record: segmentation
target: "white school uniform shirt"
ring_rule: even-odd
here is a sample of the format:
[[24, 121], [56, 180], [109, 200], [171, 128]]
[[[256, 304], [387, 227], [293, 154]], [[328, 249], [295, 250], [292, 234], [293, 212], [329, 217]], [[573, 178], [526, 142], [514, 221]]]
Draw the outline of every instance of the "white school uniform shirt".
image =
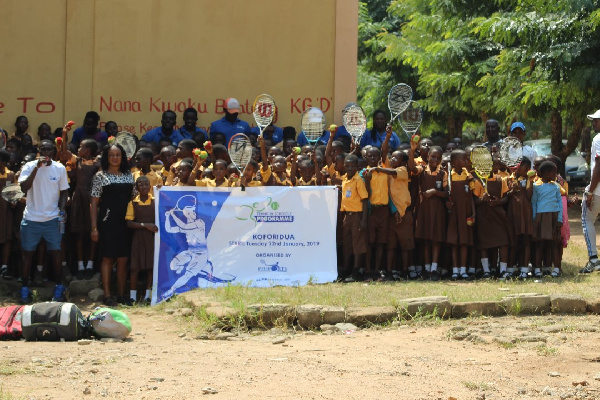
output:
[[[591, 165], [591, 171], [592, 175], [595, 167], [597, 157], [600, 157], [600, 132], [593, 138], [592, 142], [590, 155]], [[600, 185], [597, 186], [593, 193], [596, 196], [600, 196]], [[586, 186], [585, 190], [589, 192], [591, 181], [594, 177], [591, 175], [590, 183]]]
[[[60, 196], [60, 191], [67, 190], [69, 186], [66, 169], [63, 165], [53, 160], [52, 164], [48, 166], [44, 165], [39, 168], [30, 189], [26, 192], [26, 206], [24, 211], [23, 218], [30, 221], [39, 222], [46, 222], [59, 217], [60, 210], [58, 204]], [[38, 161], [34, 160], [25, 164], [22, 169], [18, 182], [22, 183], [31, 175]]]

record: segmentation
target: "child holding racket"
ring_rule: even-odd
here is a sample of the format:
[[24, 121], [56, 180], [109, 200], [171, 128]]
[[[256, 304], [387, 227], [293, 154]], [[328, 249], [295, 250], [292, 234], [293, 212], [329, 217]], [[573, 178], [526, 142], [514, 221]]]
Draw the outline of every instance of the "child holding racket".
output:
[[235, 184], [236, 187], [255, 187], [262, 186], [262, 181], [255, 179], [257, 173], [259, 168], [259, 164], [254, 160], [250, 160], [246, 166], [244, 170], [240, 179]]
[[[443, 201], [448, 197], [446, 172], [440, 168], [443, 151], [439, 146], [432, 146], [428, 152], [428, 165], [415, 165], [412, 171], [417, 177], [420, 191], [420, 201], [416, 221], [415, 238], [423, 241], [423, 260], [425, 264], [425, 270], [429, 272], [433, 280], [439, 280], [438, 264], [441, 245], [446, 240], [446, 209]], [[415, 274], [416, 270], [409, 268], [409, 275]]]
[[[368, 217], [368, 239], [367, 256], [365, 278], [366, 281], [378, 280], [384, 281], [391, 280], [391, 274], [389, 274], [383, 269], [382, 262], [384, 246], [387, 244], [388, 226], [390, 217], [390, 211], [388, 206], [389, 200], [389, 194], [388, 175], [382, 172], [377, 168], [381, 158], [381, 152], [379, 148], [375, 147], [370, 147], [366, 154], [366, 158], [368, 166], [364, 171], [360, 171], [365, 182], [369, 195], [369, 205], [370, 211]], [[372, 266], [372, 257], [373, 251], [375, 254], [374, 266]], [[378, 275], [376, 271], [380, 271]]]
[[552, 254], [553, 268], [551, 274], [555, 278], [561, 275], [561, 264], [559, 256], [559, 247], [562, 247], [561, 242], [560, 231], [562, 226], [563, 212], [560, 187], [556, 182], [557, 172], [557, 168], [555, 164], [549, 161], [544, 161], [537, 170], [542, 183], [538, 185], [533, 185], [532, 205], [534, 225], [534, 229], [533, 238], [536, 243], [536, 253], [534, 267], [534, 276], [538, 277], [542, 276], [541, 268], [542, 258], [545, 253]]
[[128, 204], [125, 218], [128, 227], [134, 231], [132, 240], [130, 264], [130, 298], [133, 303], [138, 301], [137, 294], [138, 276], [140, 271], [146, 271], [146, 288], [143, 302], [149, 303], [151, 298], [152, 280], [153, 276], [152, 272], [154, 263], [154, 234], [158, 232], [158, 228], [155, 224], [155, 215], [154, 198], [151, 193], [151, 183], [148, 177], [142, 175], [137, 178], [135, 186], [139, 194]]
[[[500, 269], [500, 278], [505, 279], [512, 277], [516, 272], [514, 267], [517, 263], [522, 266], [528, 266], [531, 259], [531, 241], [533, 233], [533, 218], [531, 201], [532, 191], [528, 190], [533, 183], [533, 176], [529, 177], [528, 172], [531, 168], [531, 161], [527, 157], [523, 157], [516, 171], [508, 180], [509, 184], [507, 216], [512, 234], [513, 243], [510, 249], [509, 262], [507, 270]], [[517, 254], [521, 255], [518, 263], [517, 261]]]
[[[508, 250], [510, 243], [510, 231], [506, 214], [504, 207], [508, 201], [507, 193], [508, 189], [507, 181], [499, 176], [496, 169], [494, 167], [487, 180], [487, 192], [479, 180], [475, 180], [474, 190], [477, 218], [476, 228], [477, 242], [477, 246], [480, 252], [481, 262], [484, 276], [490, 276], [490, 265], [495, 266], [497, 261], [496, 256], [499, 248], [500, 268], [501, 273], [507, 270], [508, 260]], [[468, 272], [469, 278], [472, 279], [475, 273], [475, 267], [471, 266]]]
[[[473, 225], [475, 222], [475, 205], [473, 195], [474, 184], [472, 175], [466, 170], [467, 162], [467, 154], [462, 150], [453, 150], [450, 156], [450, 162], [452, 168], [450, 172], [451, 176], [450, 198], [446, 204], [448, 209], [448, 225], [446, 235], [446, 242], [452, 247], [452, 257], [453, 267], [451, 279], [456, 280], [460, 278], [467, 279], [468, 277], [466, 268], [468, 259], [468, 249], [474, 245], [473, 234]], [[487, 271], [484, 270], [484, 278], [490, 278], [489, 265]]]

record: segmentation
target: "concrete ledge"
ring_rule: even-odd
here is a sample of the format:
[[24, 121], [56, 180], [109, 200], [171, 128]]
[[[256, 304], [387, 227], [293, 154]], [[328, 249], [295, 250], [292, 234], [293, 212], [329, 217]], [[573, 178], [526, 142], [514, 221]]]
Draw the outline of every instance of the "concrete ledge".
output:
[[521, 314], [545, 314], [551, 312], [551, 305], [550, 296], [537, 293], [524, 293], [522, 294], [518, 294], [507, 296], [502, 299], [502, 305], [508, 314], [518, 315]]
[[600, 299], [592, 299], [586, 301], [586, 311], [593, 314], [600, 314]]
[[277, 325], [291, 325], [295, 318], [295, 308], [288, 304], [253, 304], [248, 306], [247, 307], [247, 312], [246, 321], [248, 325], [253, 326], [265, 326], [265, 327]]
[[87, 295], [91, 291], [96, 288], [100, 287], [100, 281], [96, 279], [90, 279], [88, 280], [73, 280], [68, 287], [69, 289], [69, 295]]
[[382, 307], [358, 307], [348, 308], [346, 311], [346, 322], [350, 322], [358, 326], [363, 326], [369, 324], [383, 323], [391, 321], [398, 317], [398, 313], [395, 307], [387, 306]]
[[452, 303], [452, 309], [451, 318], [461, 318], [483, 316], [501, 316], [506, 315], [506, 311], [500, 302], [496, 301], [483, 301], [479, 302], [464, 302]]
[[554, 294], [550, 296], [551, 306], [551, 312], [554, 313], [577, 314], [581, 314], [586, 312], [587, 307], [587, 303], [583, 297], [578, 295], [564, 294]]
[[315, 305], [307, 304], [307, 305], [296, 306], [296, 314], [297, 322], [300, 327], [309, 329], [316, 328], [322, 325], [334, 325], [345, 321], [346, 315], [345, 311], [343, 307], [331, 306]]
[[399, 311], [401, 316], [407, 315], [413, 318], [420, 315], [434, 315], [441, 318], [451, 318], [451, 304], [446, 296], [432, 296], [428, 297], [414, 298], [404, 299], [399, 302]]

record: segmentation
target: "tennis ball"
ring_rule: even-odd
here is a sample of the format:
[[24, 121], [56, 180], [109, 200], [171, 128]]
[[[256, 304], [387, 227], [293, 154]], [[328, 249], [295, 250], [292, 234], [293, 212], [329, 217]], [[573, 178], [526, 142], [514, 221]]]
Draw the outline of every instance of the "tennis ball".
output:
[[333, 124], [331, 124], [329, 128], [329, 131], [335, 131], [337, 129], [337, 125]]
[[58, 146], [62, 145], [62, 137], [56, 137], [55, 140], [55, 144]]
[[298, 155], [299, 154], [301, 153], [301, 148], [299, 147], [294, 147], [293, 149], [294, 153]]
[[530, 177], [532, 177], [536, 175], [536, 172], [534, 170], [530, 170], [527, 172], [527, 176]]
[[204, 147], [207, 151], [211, 151], [212, 149], [212, 143], [211, 141], [208, 141], [204, 142]]
[[466, 219], [466, 223], [468, 226], [472, 226], [474, 223], [474, 219], [470, 217]]
[[196, 156], [199, 156], [202, 150], [198, 148], [196, 148], [193, 150], [193, 154]]
[[114, 142], [116, 138], [113, 136], [109, 136], [107, 140], [109, 144], [115, 143]]
[[419, 142], [420, 138], [420, 136], [415, 134], [415, 135], [412, 136], [412, 141], [416, 143]]
[[75, 124], [75, 122], [71, 120], [67, 122], [66, 126], [70, 128], [71, 127]]
[[208, 157], [208, 153], [205, 151], [200, 151], [199, 157], [201, 158], [199, 159], [206, 159]]

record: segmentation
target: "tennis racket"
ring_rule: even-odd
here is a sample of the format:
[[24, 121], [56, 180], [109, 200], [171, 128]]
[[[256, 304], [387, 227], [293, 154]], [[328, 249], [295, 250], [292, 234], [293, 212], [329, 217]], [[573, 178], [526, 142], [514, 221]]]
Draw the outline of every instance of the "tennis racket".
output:
[[323, 134], [325, 127], [325, 115], [319, 108], [313, 107], [304, 111], [301, 118], [301, 127], [307, 139], [313, 146]]
[[521, 142], [514, 136], [511, 136], [504, 139], [500, 146], [500, 158], [507, 166], [509, 168], [514, 172], [517, 168], [522, 160], [523, 156], [523, 151]]
[[487, 180], [493, 168], [493, 160], [490, 151], [484, 146], [477, 146], [472, 149], [470, 158], [473, 167], [477, 175], [481, 180], [484, 186], [485, 191], [487, 194]]
[[358, 104], [353, 103], [346, 107], [342, 113], [342, 117], [343, 123], [346, 129], [351, 136], [355, 144], [359, 143], [366, 129], [366, 118], [365, 114], [363, 110]]
[[262, 136], [264, 129], [272, 123], [276, 110], [276, 106], [274, 100], [270, 95], [266, 94], [262, 94], [257, 96], [253, 104], [253, 115], [257, 125], [259, 128], [259, 136]]
[[395, 85], [389, 92], [388, 95], [388, 106], [390, 113], [390, 120], [389, 124], [391, 125], [396, 118], [408, 107], [412, 99], [413, 92], [410, 86], [403, 83]]
[[0, 149], [4, 149], [6, 146], [7, 137], [6, 132], [3, 128], [0, 127]]
[[409, 101], [407, 106], [404, 111], [400, 114], [399, 119], [400, 125], [407, 136], [409, 141], [419, 128], [422, 122], [423, 116], [423, 112], [422, 108], [418, 102], [414, 101]]
[[21, 189], [20, 185], [16, 183], [9, 184], [4, 188], [2, 190], [1, 195], [4, 200], [10, 203], [14, 203], [25, 196], [25, 193]]
[[251, 160], [252, 156], [252, 145], [250, 140], [245, 134], [239, 133], [233, 136], [230, 140], [228, 146], [228, 151], [232, 162], [241, 175], [245, 169], [247, 164]]
[[118, 133], [115, 139], [114, 143], [122, 146], [125, 151], [127, 158], [130, 159], [134, 156], [137, 146], [137, 142], [134, 136], [130, 133], [125, 131]]

